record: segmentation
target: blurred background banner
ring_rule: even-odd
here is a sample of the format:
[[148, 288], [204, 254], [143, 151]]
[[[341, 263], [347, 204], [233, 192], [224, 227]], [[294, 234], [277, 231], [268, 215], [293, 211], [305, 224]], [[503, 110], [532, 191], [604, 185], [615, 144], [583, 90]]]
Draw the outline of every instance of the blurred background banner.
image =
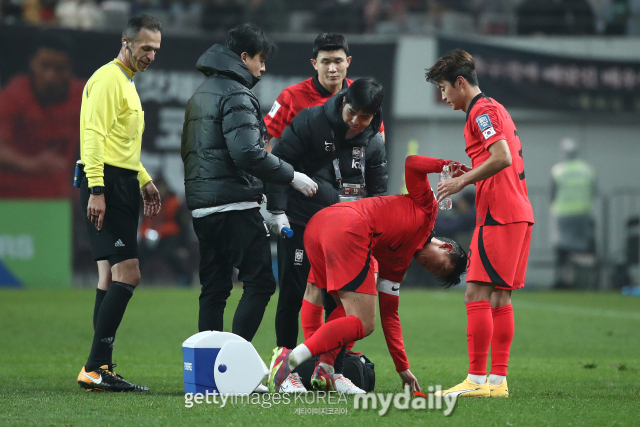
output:
[[67, 200], [0, 200], [0, 287], [26, 287], [33, 288], [56, 287], [71, 287], [71, 203]]
[[610, 112], [640, 112], [640, 62], [586, 59], [567, 55], [555, 55], [499, 46], [492, 43], [477, 43], [456, 39], [441, 37], [438, 40], [438, 54], [442, 55], [457, 48], [461, 48], [472, 54], [476, 63], [476, 69], [483, 91], [503, 104], [513, 108], [521, 108], [547, 110]]

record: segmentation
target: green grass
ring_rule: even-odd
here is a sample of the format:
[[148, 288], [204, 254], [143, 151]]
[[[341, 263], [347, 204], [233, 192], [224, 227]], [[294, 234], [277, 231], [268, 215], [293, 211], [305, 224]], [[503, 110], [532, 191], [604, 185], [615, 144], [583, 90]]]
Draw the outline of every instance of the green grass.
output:
[[[229, 405], [223, 408], [210, 403], [185, 408], [182, 379], [181, 342], [197, 331], [198, 292], [193, 290], [146, 289], [141, 287], [132, 299], [117, 336], [114, 357], [123, 376], [152, 388], [149, 394], [86, 393], [77, 386], [76, 377], [88, 354], [92, 336], [91, 320], [94, 292], [87, 290], [45, 291], [0, 291], [0, 425], [130, 426], [137, 425], [331, 425], [364, 426], [375, 425], [566, 426], [638, 426], [640, 391], [640, 299], [609, 293], [516, 292], [514, 298], [516, 330], [509, 370], [510, 399], [460, 399], [453, 414], [448, 418], [438, 411], [392, 410], [383, 418], [374, 411], [355, 411], [352, 398], [347, 403], [348, 415], [296, 415], [295, 408], [330, 407], [326, 404], [289, 404], [264, 408], [258, 405]], [[413, 371], [424, 390], [430, 385], [453, 386], [464, 378], [467, 367], [465, 331], [466, 319], [461, 292], [411, 290], [402, 292], [401, 307], [405, 343]], [[400, 380], [395, 371], [380, 328], [356, 346], [376, 363], [377, 392], [400, 392]], [[275, 342], [274, 321], [275, 295], [253, 343], [266, 362]], [[240, 291], [235, 290], [229, 302], [226, 316], [228, 328]]]

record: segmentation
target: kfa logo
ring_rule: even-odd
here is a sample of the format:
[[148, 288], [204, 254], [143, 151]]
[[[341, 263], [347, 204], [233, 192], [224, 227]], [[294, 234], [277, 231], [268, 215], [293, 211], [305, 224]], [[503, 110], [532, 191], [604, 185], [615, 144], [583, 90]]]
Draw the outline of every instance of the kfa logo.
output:
[[192, 368], [192, 363], [188, 362], [184, 362], [184, 370], [190, 371], [194, 370]]
[[361, 155], [361, 149], [358, 147], [354, 147], [352, 151], [352, 168], [355, 169], [359, 169], [361, 166], [361, 161], [360, 163]]
[[304, 252], [302, 249], [297, 249], [295, 250], [294, 265], [302, 265], [303, 258]]

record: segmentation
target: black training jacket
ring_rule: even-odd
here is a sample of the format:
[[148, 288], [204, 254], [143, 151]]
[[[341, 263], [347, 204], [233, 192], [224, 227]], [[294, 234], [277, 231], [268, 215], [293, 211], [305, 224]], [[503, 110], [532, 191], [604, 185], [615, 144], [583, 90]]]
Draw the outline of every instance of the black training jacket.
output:
[[246, 66], [234, 52], [221, 45], [214, 45], [199, 58], [196, 68], [208, 77], [198, 88], [188, 102], [185, 114], [181, 146], [181, 155], [184, 165], [186, 203], [190, 210], [246, 201], [262, 202], [263, 186], [261, 180], [288, 185], [292, 180], [294, 171], [291, 166], [265, 151], [262, 137], [262, 117], [258, 100], [250, 89], [260, 80], [251, 74]]
[[274, 148], [272, 153], [293, 166], [295, 170], [306, 174], [318, 184], [318, 192], [312, 197], [306, 197], [291, 187], [268, 183], [267, 188], [267, 208], [271, 211], [285, 211], [291, 222], [303, 225], [318, 211], [339, 201], [339, 186], [333, 164], [333, 159], [338, 158], [343, 183], [362, 184], [363, 178], [360, 166], [360, 148], [365, 147], [365, 170], [366, 196], [380, 196], [386, 194], [388, 181], [386, 155], [384, 142], [379, 131], [382, 120], [381, 112], [378, 112], [368, 127], [354, 138], [346, 140], [347, 127], [342, 118], [342, 103], [346, 89], [326, 101], [324, 105], [308, 108], [299, 112], [285, 129], [280, 140]]

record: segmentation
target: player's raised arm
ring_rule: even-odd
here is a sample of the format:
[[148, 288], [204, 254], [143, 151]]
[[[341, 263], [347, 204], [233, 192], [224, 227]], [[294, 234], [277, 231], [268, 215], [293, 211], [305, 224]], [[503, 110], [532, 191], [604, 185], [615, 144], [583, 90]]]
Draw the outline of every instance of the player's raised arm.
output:
[[422, 206], [426, 206], [433, 198], [433, 192], [428, 180], [427, 174], [432, 173], [437, 173], [441, 172], [444, 165], [451, 164], [460, 164], [457, 162], [417, 155], [407, 156], [405, 163], [405, 171], [406, 187], [411, 198], [417, 203]]

